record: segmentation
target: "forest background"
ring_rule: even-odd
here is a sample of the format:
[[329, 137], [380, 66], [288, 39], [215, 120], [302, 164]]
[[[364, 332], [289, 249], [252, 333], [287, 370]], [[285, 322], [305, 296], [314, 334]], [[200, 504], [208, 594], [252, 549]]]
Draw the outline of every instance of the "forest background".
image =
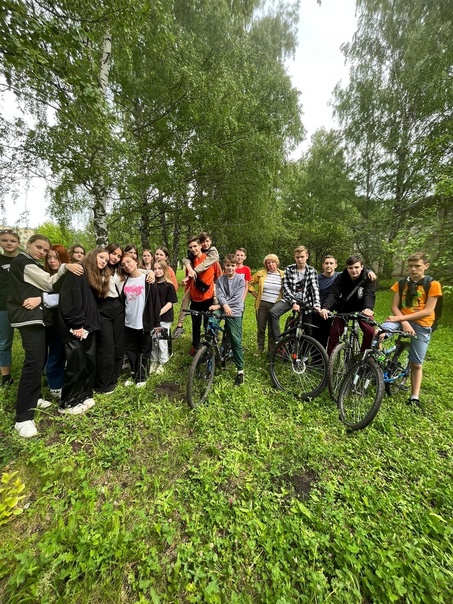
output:
[[[341, 126], [335, 130], [318, 129], [301, 159], [291, 160], [291, 153], [304, 137], [300, 96], [292, 84], [284, 62], [295, 52], [299, 9], [298, 1], [227, 0], [161, 1], [104, 0], [91, 7], [75, 0], [57, 2], [8, 0], [0, 14], [0, 67], [5, 89], [14, 94], [27, 119], [0, 117], [0, 200], [13, 191], [18, 180], [45, 173], [51, 175], [50, 204], [52, 222], [39, 226], [54, 241], [70, 244], [76, 239], [88, 247], [108, 241], [134, 242], [146, 248], [166, 244], [175, 262], [184, 253], [187, 236], [202, 229], [212, 231], [221, 254], [240, 244], [248, 248], [250, 265], [257, 268], [266, 252], [278, 251], [283, 264], [291, 260], [291, 251], [300, 242], [310, 247], [312, 264], [319, 265], [324, 254], [334, 252], [342, 263], [352, 250], [358, 251], [384, 276], [402, 271], [404, 258], [415, 249], [426, 249], [433, 260], [435, 276], [446, 281], [453, 234], [450, 208], [453, 190], [452, 139], [453, 6], [444, 0], [434, 3], [421, 0], [357, 0], [357, 30], [352, 41], [341, 47], [349, 69], [349, 83], [334, 90], [333, 109]], [[88, 217], [84, 229], [74, 229], [73, 217]]]

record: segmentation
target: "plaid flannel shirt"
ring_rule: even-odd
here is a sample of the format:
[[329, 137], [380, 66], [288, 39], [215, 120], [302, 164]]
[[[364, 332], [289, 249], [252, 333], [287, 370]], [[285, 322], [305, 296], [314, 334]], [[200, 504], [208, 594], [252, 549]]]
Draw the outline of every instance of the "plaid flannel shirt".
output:
[[[308, 308], [317, 307], [321, 307], [320, 302], [318, 276], [316, 269], [306, 264], [305, 271], [304, 288], [302, 294], [302, 304]], [[300, 294], [296, 294], [297, 274], [296, 264], [287, 266], [284, 272], [283, 287], [283, 299], [290, 304], [300, 303]]]

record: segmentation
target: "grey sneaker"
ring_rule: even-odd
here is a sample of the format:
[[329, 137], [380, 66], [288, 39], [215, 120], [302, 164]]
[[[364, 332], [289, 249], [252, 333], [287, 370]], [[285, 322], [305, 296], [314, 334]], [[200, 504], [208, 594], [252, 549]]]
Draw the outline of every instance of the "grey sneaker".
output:
[[178, 338], [185, 333], [184, 327], [182, 326], [177, 326], [172, 336], [172, 339], [176, 339]]

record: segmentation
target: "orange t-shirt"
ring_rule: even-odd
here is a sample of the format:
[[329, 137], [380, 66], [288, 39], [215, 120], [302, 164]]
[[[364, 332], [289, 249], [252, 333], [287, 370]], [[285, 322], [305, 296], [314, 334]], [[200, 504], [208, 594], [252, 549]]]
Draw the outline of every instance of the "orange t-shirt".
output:
[[[198, 273], [198, 277], [207, 285], [209, 285], [207, 292], [202, 292], [195, 286], [195, 282], [192, 280], [190, 280], [190, 297], [191, 301], [197, 302], [201, 302], [213, 298], [214, 294], [214, 284], [215, 268], [215, 264], [209, 267], [204, 271]], [[200, 257], [193, 260], [193, 264], [194, 268], [204, 260], [206, 259], [206, 254], [202, 253]]]
[[[426, 305], [427, 298], [423, 284], [417, 285], [417, 293], [413, 297], [411, 306], [406, 306], [406, 296], [408, 288], [408, 283], [406, 282], [403, 290], [401, 304], [400, 303], [402, 315], [409, 315], [424, 309]], [[430, 285], [429, 292], [429, 297], [437, 297], [442, 296], [441, 286], [439, 282], [433, 280]], [[433, 311], [430, 315], [413, 321], [423, 327], [431, 327], [435, 318], [435, 314]], [[399, 293], [399, 285], [397, 281], [391, 288], [392, 292]]]

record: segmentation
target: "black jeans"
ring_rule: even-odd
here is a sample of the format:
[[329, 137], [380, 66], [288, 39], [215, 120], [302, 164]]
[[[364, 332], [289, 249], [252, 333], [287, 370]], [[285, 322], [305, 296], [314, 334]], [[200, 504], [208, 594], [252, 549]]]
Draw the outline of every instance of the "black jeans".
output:
[[146, 381], [148, 375], [147, 370], [148, 359], [150, 358], [151, 346], [151, 339], [150, 332], [144, 332], [143, 330], [133, 329], [126, 326], [125, 331], [126, 351], [129, 361], [133, 378], [137, 382], [141, 382]]
[[[196, 349], [198, 349], [200, 345], [201, 335], [201, 329], [202, 317], [192, 315], [192, 346]], [[213, 298], [200, 302], [191, 301], [190, 307], [192, 310], [205, 311], [209, 310], [209, 308], [213, 303]], [[204, 325], [206, 325], [207, 319], [206, 317], [204, 320]]]
[[16, 421], [19, 422], [33, 420], [34, 416], [34, 410], [41, 395], [41, 377], [46, 361], [47, 350], [46, 343], [46, 334], [44, 325], [31, 325], [18, 328], [19, 330], [25, 355], [24, 362], [17, 392], [16, 411]]
[[100, 323], [100, 329], [97, 333], [97, 355], [95, 388], [96, 392], [102, 393], [111, 391], [115, 387], [120, 373], [123, 360], [124, 350], [124, 333], [125, 315], [123, 306], [118, 298], [99, 301]]

